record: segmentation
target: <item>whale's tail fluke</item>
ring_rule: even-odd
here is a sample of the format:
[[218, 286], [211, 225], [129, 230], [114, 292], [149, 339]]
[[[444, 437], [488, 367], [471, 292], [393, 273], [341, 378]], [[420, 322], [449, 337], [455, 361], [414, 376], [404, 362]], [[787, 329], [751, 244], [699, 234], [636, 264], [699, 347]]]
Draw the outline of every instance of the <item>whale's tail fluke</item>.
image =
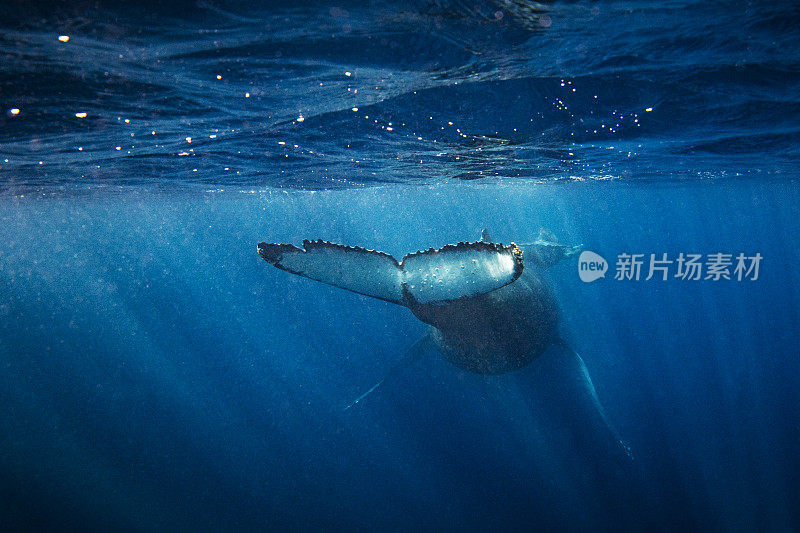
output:
[[426, 304], [442, 304], [455, 300], [477, 296], [495, 290], [513, 282], [521, 275], [523, 268], [523, 255], [517, 246], [483, 242], [459, 243], [408, 254], [399, 262], [389, 254], [359, 247], [346, 246], [319, 240], [311, 241], [305, 240], [301, 249], [291, 244], [258, 243], [258, 253], [265, 261], [282, 270], [361, 294], [397, 304], [408, 305], [409, 301]]

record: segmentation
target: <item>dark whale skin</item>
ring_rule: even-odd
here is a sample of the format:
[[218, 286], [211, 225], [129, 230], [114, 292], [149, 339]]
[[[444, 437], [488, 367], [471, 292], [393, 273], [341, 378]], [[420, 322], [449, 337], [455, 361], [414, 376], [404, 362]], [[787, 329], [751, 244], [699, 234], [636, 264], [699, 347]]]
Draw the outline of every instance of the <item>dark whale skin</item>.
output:
[[416, 317], [434, 328], [432, 335], [445, 358], [453, 364], [472, 373], [483, 374], [500, 374], [520, 369], [544, 353], [548, 346], [558, 339], [558, 307], [554, 292], [537, 268], [526, 265], [522, 275], [514, 282], [498, 289], [478, 296], [452, 301], [442, 304], [421, 304], [413, 301], [405, 303]]

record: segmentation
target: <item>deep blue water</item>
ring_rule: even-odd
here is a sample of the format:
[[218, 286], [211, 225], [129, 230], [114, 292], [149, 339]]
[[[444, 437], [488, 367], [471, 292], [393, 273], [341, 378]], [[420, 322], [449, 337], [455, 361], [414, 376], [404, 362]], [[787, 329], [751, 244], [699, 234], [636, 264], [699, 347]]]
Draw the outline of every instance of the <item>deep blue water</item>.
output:
[[[790, 531], [800, 529], [800, 179], [800, 9], [790, 2], [556, 2], [543, 6], [508, 0], [438, 1], [358, 3], [161, 2], [120, 7], [110, 2], [10, 2], [0, 9], [0, 529], [163, 530], [425, 529]], [[255, 244], [319, 238], [394, 254], [478, 238], [485, 227], [498, 242], [531, 242], [542, 227], [609, 260], [606, 278], [583, 283], [575, 256], [546, 271], [560, 304], [562, 337], [582, 355], [609, 419], [633, 453], [631, 459], [604, 438], [568, 383], [548, 379], [554, 353], [515, 373], [492, 377], [468, 374], [431, 352], [346, 412], [343, 408], [388, 373], [426, 329], [406, 309], [277, 271], [258, 257]], [[758, 279], [643, 280], [615, 280], [613, 274], [619, 254], [718, 254], [762, 255]]]

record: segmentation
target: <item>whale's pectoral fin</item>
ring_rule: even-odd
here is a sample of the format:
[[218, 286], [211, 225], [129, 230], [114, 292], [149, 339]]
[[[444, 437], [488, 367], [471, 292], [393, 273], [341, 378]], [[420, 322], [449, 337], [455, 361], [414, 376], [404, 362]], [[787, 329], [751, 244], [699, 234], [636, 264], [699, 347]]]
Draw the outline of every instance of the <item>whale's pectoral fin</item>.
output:
[[[599, 398], [586, 366], [580, 355], [565, 342], [559, 339], [552, 346], [548, 353], [540, 359], [540, 370], [554, 389], [562, 396], [564, 405], [571, 403], [574, 409], [568, 419], [581, 422], [580, 432], [583, 437], [596, 443], [607, 442], [612, 450], [624, 453], [628, 458], [633, 459], [633, 454], [609, 420]], [[590, 436], [590, 427], [594, 427], [594, 434]]]
[[302, 249], [290, 244], [258, 243], [258, 253], [263, 259], [280, 269], [354, 292], [398, 304], [421, 303], [440, 303], [476, 296], [496, 289], [515, 281], [521, 274], [523, 267], [523, 254], [515, 245], [505, 246], [499, 244], [480, 242], [448, 245], [438, 250], [431, 249], [407, 254], [400, 263], [387, 253], [319, 241], [304, 241]]
[[393, 366], [384, 377], [350, 404], [343, 409], [348, 410], [377, 389], [388, 380], [391, 380], [400, 374], [407, 368], [420, 359], [426, 353], [435, 349], [435, 343], [429, 333], [417, 341], [409, 348], [404, 357]]

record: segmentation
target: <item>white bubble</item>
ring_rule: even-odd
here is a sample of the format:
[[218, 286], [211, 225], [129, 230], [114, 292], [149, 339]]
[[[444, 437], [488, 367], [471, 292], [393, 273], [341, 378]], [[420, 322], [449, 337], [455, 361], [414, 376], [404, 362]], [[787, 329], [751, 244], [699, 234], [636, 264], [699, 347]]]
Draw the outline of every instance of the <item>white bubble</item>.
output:
[[608, 268], [608, 263], [603, 257], [596, 253], [588, 250], [582, 252], [579, 257], [578, 264], [578, 268], [579, 276], [582, 281], [587, 283], [592, 282], [602, 277], [604, 278]]

